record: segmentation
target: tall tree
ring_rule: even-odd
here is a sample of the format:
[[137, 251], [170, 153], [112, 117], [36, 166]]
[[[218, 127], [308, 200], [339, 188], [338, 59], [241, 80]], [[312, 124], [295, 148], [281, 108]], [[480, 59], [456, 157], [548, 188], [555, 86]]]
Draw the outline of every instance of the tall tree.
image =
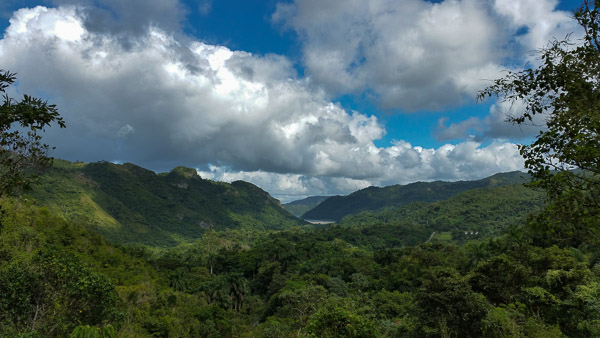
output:
[[585, 34], [582, 41], [556, 40], [540, 51], [541, 66], [517, 72], [509, 72], [504, 78], [498, 79], [489, 87], [479, 93], [479, 100], [493, 95], [510, 102], [521, 101], [526, 105], [522, 114], [509, 118], [513, 123], [522, 124], [532, 121], [534, 115], [546, 114], [546, 127], [530, 145], [520, 145], [520, 151], [525, 160], [525, 165], [534, 179], [534, 184], [546, 190], [551, 203], [535, 222], [537, 233], [544, 242], [575, 246], [584, 242], [597, 241], [600, 228], [600, 25], [600, 0], [586, 0], [574, 14], [575, 18], [582, 27]]
[[43, 100], [26, 95], [19, 101], [9, 97], [5, 90], [16, 81], [15, 74], [4, 70], [0, 70], [0, 90], [3, 94], [3, 102], [0, 108], [0, 196], [17, 193], [27, 188], [35, 181], [39, 169], [49, 166], [52, 160], [48, 155], [50, 148], [47, 144], [42, 144], [40, 133], [53, 122], [57, 123], [61, 128], [65, 127], [64, 120], [60, 117], [55, 105], [49, 104]]

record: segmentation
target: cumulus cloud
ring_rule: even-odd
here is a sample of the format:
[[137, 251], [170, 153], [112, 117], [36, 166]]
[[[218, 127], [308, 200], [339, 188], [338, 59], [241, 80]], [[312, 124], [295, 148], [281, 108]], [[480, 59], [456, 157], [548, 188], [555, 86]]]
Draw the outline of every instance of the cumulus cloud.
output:
[[462, 121], [458, 123], [452, 123], [447, 126], [448, 119], [447, 117], [443, 117], [438, 120], [438, 124], [436, 132], [436, 139], [439, 141], [445, 141], [459, 139], [463, 139], [469, 137], [469, 136], [474, 137], [473, 132], [478, 133], [483, 130], [483, 123], [480, 118], [475, 117], [471, 117], [466, 120]]
[[40, 95], [57, 104], [67, 123], [65, 130], [50, 129], [45, 141], [58, 147], [55, 156], [73, 160], [95, 161], [101, 160], [133, 162], [162, 172], [181, 164], [198, 168], [205, 177], [228, 180], [242, 178], [258, 184], [278, 196], [324, 194], [352, 191], [370, 184], [383, 185], [423, 180], [479, 178], [498, 172], [522, 168], [522, 161], [514, 144], [495, 141], [486, 146], [470, 141], [429, 150], [400, 140], [388, 147], [378, 147], [373, 143], [385, 134], [385, 130], [376, 117], [345, 110], [338, 104], [330, 102], [325, 92], [314, 87], [310, 79], [298, 77], [292, 63], [285, 57], [274, 55], [261, 56], [178, 37], [156, 26], [147, 26], [145, 31], [124, 45], [118, 35], [88, 27], [89, 12], [73, 6], [55, 8], [37, 7], [15, 12], [0, 44], [0, 65], [18, 73], [18, 92]]
[[577, 26], [571, 18], [572, 14], [554, 10], [558, 4], [558, 0], [546, 0], [542, 1], [538, 0], [496, 0], [494, 3], [494, 10], [505, 19], [509, 21], [509, 26], [513, 29], [518, 28], [525, 31], [525, 33], [516, 37], [515, 40], [521, 48], [520, 53], [524, 56], [524, 60], [535, 65], [539, 62], [531, 51], [537, 50], [546, 46], [550, 40], [556, 39], [561, 40], [571, 33], [579, 33], [581, 28]]
[[[164, 30], [176, 32], [181, 30], [182, 24], [188, 10], [179, 0], [129, 0], [125, 1], [119, 0], [50, 0], [56, 5], [64, 7], [76, 7], [81, 13], [80, 19], [83, 25], [89, 32], [110, 34], [118, 38], [120, 42], [126, 46], [133, 42], [133, 38], [146, 34], [149, 27], [156, 27]], [[210, 6], [205, 10], [210, 11]], [[198, 9], [201, 10], [202, 4]]]
[[468, 138], [480, 141], [498, 139], [508, 139], [517, 140], [530, 139], [538, 135], [540, 131], [546, 129], [546, 122], [547, 114], [537, 114], [532, 117], [531, 121], [527, 121], [519, 125], [514, 124], [510, 119], [513, 117], [521, 116], [525, 110], [524, 102], [520, 101], [500, 101], [491, 105], [488, 115], [482, 118], [476, 117], [471, 117], [463, 121], [448, 124], [448, 118], [439, 118], [438, 125], [435, 134], [438, 141], [458, 140]]
[[455, 180], [479, 178], [498, 172], [523, 169], [523, 161], [518, 152], [517, 145], [508, 142], [494, 141], [486, 146], [474, 141], [466, 141], [455, 145], [447, 144], [437, 149], [418, 147], [404, 141], [400, 141], [388, 148], [382, 149], [382, 156], [385, 160], [386, 173], [379, 178], [381, 184], [386, 185], [394, 182], [405, 183], [420, 180]]
[[[19, 73], [19, 88], [22, 92], [41, 91], [59, 105], [70, 128], [52, 135], [51, 141], [69, 154], [92, 154], [111, 160], [117, 157], [157, 167], [166, 167], [179, 163], [213, 163], [230, 165], [237, 170], [264, 170], [276, 172], [295, 172], [313, 175], [333, 175], [359, 178], [377, 175], [378, 168], [370, 163], [375, 150], [372, 141], [381, 137], [385, 131], [374, 116], [369, 117], [356, 112], [350, 114], [337, 105], [325, 100], [323, 93], [313, 90], [305, 80], [298, 79], [291, 63], [285, 58], [273, 55], [259, 56], [193, 41], [186, 45], [163, 31], [153, 28], [129, 47], [124, 47], [111, 35], [92, 32], [85, 28], [82, 12], [72, 7], [47, 8], [37, 7], [33, 9], [22, 9], [15, 13], [0, 45], [0, 62], [7, 68]], [[114, 156], [115, 142], [123, 154]], [[80, 149], [85, 146], [95, 148], [96, 152]], [[126, 142], [116, 141], [127, 135]]]
[[227, 167], [211, 165], [207, 170], [197, 170], [200, 176], [211, 180], [231, 182], [237, 180], [244, 180], [255, 184], [268, 191], [284, 203], [309, 196], [320, 195], [346, 194], [370, 186], [383, 186], [397, 184], [405, 184], [418, 181], [451, 180], [449, 181], [478, 179], [500, 172], [519, 170], [523, 169], [523, 161], [515, 144], [496, 141], [483, 148], [480, 143], [472, 141], [463, 142], [456, 145], [445, 145], [437, 149], [427, 149], [413, 145], [404, 141], [398, 141], [391, 147], [379, 150], [378, 165], [382, 170], [380, 176], [363, 179], [356, 179], [344, 177], [316, 176], [289, 173], [284, 174], [260, 171], [234, 171]]
[[311, 79], [321, 84], [333, 95], [351, 92], [372, 92], [376, 101], [383, 107], [407, 111], [437, 110], [469, 100], [492, 79], [499, 77], [502, 71], [516, 62], [520, 68], [530, 59], [531, 51], [542, 47], [553, 37], [561, 37], [578, 29], [568, 13], [555, 10], [557, 0], [497, 0], [493, 2], [474, 0], [446, 0], [438, 3], [422, 0], [389, 1], [383, 0], [364, 1], [358, 0], [339, 1], [333, 0], [296, 0], [292, 3], [279, 3], [271, 19], [285, 28], [295, 30], [302, 39], [303, 62]]
[[198, 174], [203, 178], [218, 181], [230, 182], [240, 180], [250, 182], [264, 189], [280, 200], [284, 203], [314, 195], [325, 195], [348, 194], [352, 192], [372, 185], [371, 181], [339, 177], [317, 176], [312, 176], [297, 174], [284, 174], [272, 173], [261, 171], [232, 171], [225, 167], [219, 167], [210, 165], [208, 170], [198, 171]]

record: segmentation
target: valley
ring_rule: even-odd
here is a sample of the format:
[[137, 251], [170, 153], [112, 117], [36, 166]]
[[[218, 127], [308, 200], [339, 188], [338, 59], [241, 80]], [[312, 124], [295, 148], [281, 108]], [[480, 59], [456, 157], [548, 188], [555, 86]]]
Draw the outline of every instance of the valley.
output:
[[[566, 307], [582, 320], [593, 319], [595, 302], [572, 305], [585, 292], [597, 292], [594, 268], [600, 253], [590, 247], [584, 249], [533, 246], [537, 235], [523, 227], [529, 217], [542, 211], [545, 201], [543, 193], [523, 185], [527, 178], [518, 173], [498, 174], [479, 181], [423, 183], [361, 190], [347, 196], [324, 199], [312, 209], [322, 210], [333, 200], [332, 214], [340, 215], [338, 199], [358, 198], [364, 206], [359, 212], [345, 215], [335, 223], [310, 224], [286, 212], [279, 202], [257, 187], [245, 182], [221, 183], [203, 179], [193, 170], [180, 167], [161, 175], [131, 164], [75, 163], [57, 160], [25, 199], [3, 198], [0, 282], [4, 332], [26, 332], [30, 326], [50, 337], [60, 337], [73, 331], [79, 322], [90, 325], [87, 330], [114, 330], [117, 337], [171, 336], [234, 337], [290, 337], [294, 336], [369, 337], [419, 336], [434, 328], [451, 313], [463, 313], [448, 327], [466, 337], [486, 332], [520, 332], [534, 337], [560, 331], [575, 334], [595, 331], [593, 322], [583, 328], [570, 324], [573, 317], [530, 317], [525, 310], [511, 307], [530, 299], [532, 292], [554, 292], [554, 301], [539, 309], [548, 315]], [[547, 279], [557, 274], [574, 277], [560, 286]], [[33, 316], [35, 308], [42, 310]]]
[[0, 2], [0, 91], [3, 101], [0, 107], [0, 338], [507, 338], [595, 338], [600, 332], [600, 0], [474, 1], [470, 0], [336, 1], [215, 1], [13, 0]]

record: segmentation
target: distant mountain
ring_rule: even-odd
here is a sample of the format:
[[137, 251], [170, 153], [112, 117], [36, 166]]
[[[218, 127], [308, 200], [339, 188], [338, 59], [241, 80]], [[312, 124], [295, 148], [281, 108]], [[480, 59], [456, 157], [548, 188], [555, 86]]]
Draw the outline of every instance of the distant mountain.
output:
[[500, 186], [472, 189], [457, 194], [445, 200], [428, 203], [424, 202], [415, 202], [399, 207], [391, 207], [375, 211], [365, 211], [358, 214], [346, 216], [339, 222], [343, 226], [353, 227], [377, 224], [387, 226], [402, 224], [412, 225], [417, 228], [428, 229], [429, 232], [453, 232], [453, 239], [470, 239], [474, 233], [479, 237], [489, 237], [498, 236], [507, 226], [523, 223], [524, 219], [543, 205], [546, 196], [542, 191], [529, 188], [521, 184], [512, 184]]
[[279, 230], [306, 223], [287, 212], [278, 201], [256, 186], [240, 180], [230, 184], [203, 179], [191, 168], [178, 167], [167, 173], [158, 174], [130, 163], [120, 165], [104, 162], [86, 164], [55, 160], [55, 164], [42, 176], [41, 183], [30, 193], [39, 203], [72, 219], [83, 218], [96, 224], [98, 231], [113, 243], [141, 243], [155, 245], [175, 245], [182, 238], [195, 239], [208, 229], [217, 229], [251, 227], [255, 229], [268, 229]]
[[298, 200], [283, 204], [284, 208], [289, 212], [298, 217], [302, 215], [315, 207], [323, 201], [329, 198], [331, 196], [312, 196], [304, 199]]
[[527, 182], [530, 177], [526, 174], [515, 170], [514, 172], [496, 174], [484, 179], [473, 181], [446, 182], [442, 181], [428, 182], [420, 182], [404, 185], [396, 185], [384, 187], [369, 187], [355, 192], [346, 196], [334, 196], [327, 199], [301, 216], [305, 219], [338, 221], [345, 216], [359, 213], [363, 211], [372, 211], [390, 207], [400, 207], [415, 202], [433, 202], [447, 199], [459, 193], [472, 189], [488, 187], [494, 187]]

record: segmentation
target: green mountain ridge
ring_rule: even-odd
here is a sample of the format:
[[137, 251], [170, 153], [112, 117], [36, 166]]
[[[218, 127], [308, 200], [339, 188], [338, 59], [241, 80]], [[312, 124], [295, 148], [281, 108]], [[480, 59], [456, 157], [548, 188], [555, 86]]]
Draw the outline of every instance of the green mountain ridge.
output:
[[138, 243], [173, 246], [183, 239], [197, 239], [205, 230], [249, 227], [266, 230], [279, 230], [305, 224], [304, 222], [285, 211], [279, 202], [261, 189], [247, 182], [237, 181], [230, 184], [203, 179], [191, 168], [178, 167], [167, 173], [158, 174], [130, 163], [120, 165], [107, 162], [86, 163], [74, 163], [56, 159], [54, 166], [43, 175], [40, 184], [29, 194], [41, 204], [71, 219], [83, 218], [94, 223], [98, 231], [113, 243]]
[[391, 207], [400, 207], [415, 202], [433, 202], [447, 199], [459, 193], [472, 189], [487, 187], [494, 187], [527, 182], [529, 179], [527, 174], [517, 171], [506, 173], [500, 173], [480, 180], [451, 182], [440, 181], [430, 182], [417, 182], [405, 185], [396, 185], [384, 187], [370, 187], [359, 190], [346, 196], [332, 196], [301, 216], [306, 219], [339, 221], [345, 216], [359, 213], [363, 211], [373, 211]]
[[493, 187], [488, 187], [472, 189], [459, 193], [447, 199], [429, 203], [423, 202], [415, 202], [399, 207], [391, 207], [375, 211], [364, 211], [360, 213], [346, 216], [339, 222], [341, 226], [352, 227], [369, 225], [373, 224], [398, 225], [402, 224], [411, 225], [415, 228], [426, 229], [430, 232], [451, 232], [454, 240], [462, 241], [477, 238], [498, 236], [504, 230], [510, 226], [523, 223], [527, 215], [540, 209], [545, 201], [543, 192], [529, 188], [521, 184], [512, 184]]
[[315, 207], [325, 200], [331, 196], [311, 196], [300, 200], [296, 200], [283, 205], [285, 209], [294, 215], [298, 217], [302, 215]]
[[[544, 194], [520, 184], [503, 184], [509, 179], [502, 175], [488, 180], [491, 186], [466, 190], [441, 201], [413, 203], [347, 216], [340, 223], [322, 228], [302, 227], [279, 228], [255, 227], [242, 224], [237, 228], [214, 226], [192, 241], [183, 241], [176, 246], [159, 248], [140, 244], [114, 245], [93, 230], [123, 230], [126, 217], [139, 217], [140, 224], [154, 224], [165, 200], [186, 211], [189, 196], [196, 191], [213, 189], [211, 208], [226, 197], [234, 203], [238, 218], [245, 207], [253, 210], [278, 205], [267, 193], [246, 182], [220, 183], [200, 179], [193, 170], [181, 167], [159, 175], [131, 164], [117, 165], [103, 162], [89, 164], [58, 161], [37, 188], [54, 198], [41, 203], [30, 198], [0, 200], [0, 337], [67, 337], [70, 332], [112, 329], [114, 337], [292, 337], [300, 335], [308, 337], [441, 337], [448, 330], [447, 322], [456, 337], [597, 337], [599, 332], [598, 247], [565, 248], [533, 246], [530, 232], [523, 225], [523, 218], [544, 202]], [[454, 230], [489, 231], [484, 238], [469, 237], [451, 241], [430, 236], [432, 232]]]

